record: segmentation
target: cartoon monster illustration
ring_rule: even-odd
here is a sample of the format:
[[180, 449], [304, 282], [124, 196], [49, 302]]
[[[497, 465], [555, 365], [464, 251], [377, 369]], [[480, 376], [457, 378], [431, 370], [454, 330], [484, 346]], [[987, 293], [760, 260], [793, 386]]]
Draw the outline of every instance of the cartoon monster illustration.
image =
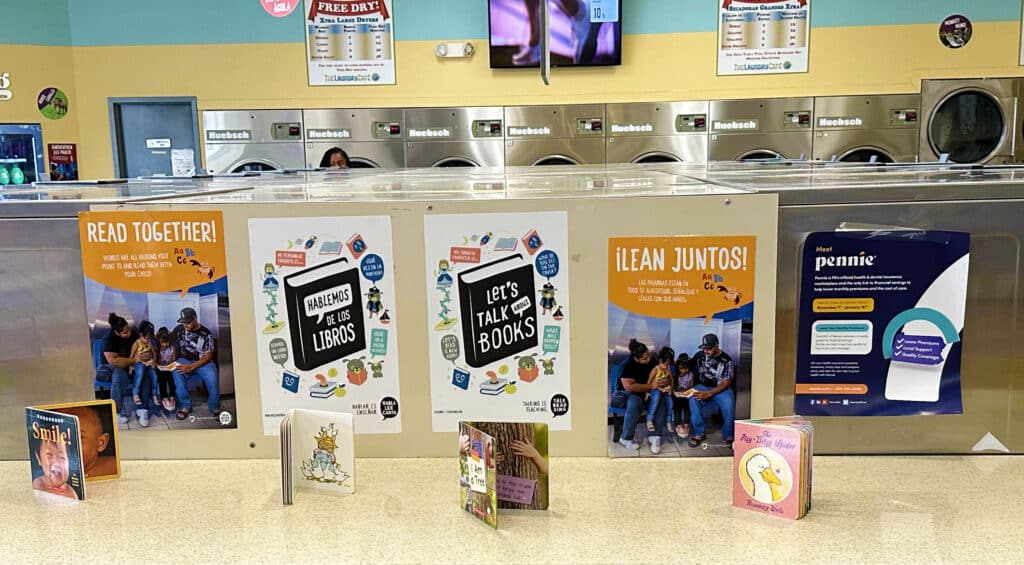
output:
[[311, 458], [302, 462], [300, 466], [305, 479], [325, 483], [334, 483], [347, 486], [350, 475], [339, 467], [335, 453], [339, 446], [337, 439], [339, 432], [333, 422], [327, 427], [321, 426], [319, 434], [314, 436], [317, 446], [314, 450]]
[[212, 280], [214, 276], [215, 270], [207, 261], [200, 261], [196, 259], [190, 259], [190, 265], [196, 268], [197, 273], [202, 275], [206, 275], [207, 278]]
[[555, 291], [557, 290], [550, 282], [546, 282], [543, 286], [540, 292], [541, 297], [540, 301], [540, 305], [542, 309], [542, 314], [546, 314], [555, 308], [557, 304], [555, 297]]
[[366, 306], [370, 318], [380, 315], [382, 309], [381, 296], [381, 290], [374, 285], [369, 290], [366, 294], [368, 298]]
[[733, 289], [731, 289], [723, 285], [717, 285], [717, 290], [723, 294], [723, 299], [735, 305], [739, 304], [743, 294]]
[[363, 356], [357, 359], [343, 360], [346, 365], [348, 380], [355, 385], [362, 385], [367, 379], [367, 373], [364, 362], [366, 356]]
[[536, 354], [532, 355], [514, 357], [518, 360], [518, 375], [520, 379], [526, 382], [531, 382], [537, 379], [539, 371], [537, 364]]
[[539, 359], [540, 362], [544, 370], [544, 375], [554, 375], [554, 362], [557, 358], [553, 357], [549, 359]]
[[372, 373], [373, 378], [383, 378], [383, 364], [384, 360], [375, 361], [368, 361], [367, 363]]

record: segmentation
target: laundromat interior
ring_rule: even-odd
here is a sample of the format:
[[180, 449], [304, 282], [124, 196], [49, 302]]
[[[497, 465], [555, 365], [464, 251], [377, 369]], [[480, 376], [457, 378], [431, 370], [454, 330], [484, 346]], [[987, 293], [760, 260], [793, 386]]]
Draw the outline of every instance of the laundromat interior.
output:
[[[146, 523], [173, 506], [211, 534], [192, 544], [193, 560], [227, 562], [697, 562], [750, 559], [751, 552], [794, 563], [955, 562], [983, 556], [996, 564], [1020, 559], [1019, 494], [1024, 487], [1024, 263], [1020, 245], [1024, 192], [1024, 11], [1021, 0], [204, 0], [0, 0], [0, 298], [0, 507], [10, 507], [0, 522], [18, 540], [59, 517], [81, 542], [73, 559], [163, 562], [172, 556], [125, 534], [113, 542], [95, 523]], [[706, 316], [746, 372], [733, 381], [735, 421], [800, 415], [802, 354], [806, 242], [811, 234], [969, 233], [971, 264], [959, 324], [942, 345], [962, 358], [962, 410], [945, 413], [814, 415], [814, 507], [795, 523], [734, 506], [747, 482], [722, 409], [705, 411], [719, 443], [699, 443], [690, 424], [655, 443], [653, 420], [639, 419], [637, 441], [622, 426], [637, 414], [610, 403], [625, 386], [619, 378], [633, 352], [610, 336], [614, 309], [608, 254], [614, 239], [756, 236], [756, 307], [724, 320]], [[222, 323], [215, 338], [230, 342], [230, 382], [217, 381], [237, 420], [229, 430], [178, 430], [171, 410], [164, 431], [138, 431], [137, 416], [119, 429], [119, 479], [89, 483], [89, 500], [64, 506], [32, 491], [24, 408], [90, 399], [104, 388], [93, 378], [107, 321], [84, 311], [97, 292], [83, 283], [80, 213], [215, 213], [222, 217], [231, 324]], [[459, 432], [437, 429], [431, 302], [450, 266], [430, 255], [433, 216], [564, 215], [564, 277], [533, 294], [574, 306], [560, 331], [571, 331], [570, 428], [546, 413], [541, 472], [548, 510], [503, 512], [497, 536], [459, 502]], [[400, 432], [358, 432], [350, 441], [359, 475], [355, 494], [338, 498], [301, 491], [282, 505], [285, 443], [264, 428], [258, 357], [264, 353], [254, 239], [261, 219], [379, 218], [393, 241], [395, 331], [401, 342]], [[311, 84], [312, 15], [384, 13], [393, 42], [394, 84]], [[721, 12], [730, 8], [806, 11], [806, 72], [721, 73]], [[556, 49], [599, 50], [612, 34], [558, 19], [575, 7], [613, 10], [620, 48], [617, 62], [575, 67]], [[550, 40], [519, 49], [495, 48], [500, 16], [541, 10], [550, 18]], [[637, 323], [624, 326], [657, 341], [680, 326]], [[452, 248], [484, 247], [492, 235], [485, 229], [456, 238]], [[14, 562], [39, 561], [40, 551], [27, 541], [14, 541]], [[510, 68], [549, 46], [552, 67]], [[703, 545], [680, 549], [676, 533], [675, 515]], [[289, 254], [322, 244], [305, 233], [286, 242]], [[334, 147], [347, 152], [347, 171], [325, 170]], [[797, 461], [783, 475], [809, 485], [812, 474]], [[77, 177], [65, 180], [62, 166], [71, 154]], [[531, 237], [511, 242], [532, 259]], [[738, 291], [717, 287], [741, 305]]]

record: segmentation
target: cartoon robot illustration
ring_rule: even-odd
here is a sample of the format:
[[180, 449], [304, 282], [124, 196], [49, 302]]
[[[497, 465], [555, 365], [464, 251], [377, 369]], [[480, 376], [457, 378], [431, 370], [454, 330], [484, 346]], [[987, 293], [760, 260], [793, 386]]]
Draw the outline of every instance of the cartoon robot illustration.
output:
[[539, 359], [540, 363], [544, 370], [544, 375], [554, 375], [554, 362], [557, 358], [553, 357], [549, 359]]
[[526, 382], [532, 382], [537, 379], [539, 371], [537, 364], [536, 354], [532, 355], [514, 357], [518, 360], [518, 375], [520, 379]]
[[338, 447], [337, 437], [339, 432], [332, 422], [328, 427], [321, 427], [318, 435], [314, 436], [317, 446], [314, 450], [310, 459], [302, 461], [300, 468], [305, 479], [325, 483], [332, 483], [347, 486], [351, 476], [339, 467], [335, 453]]
[[346, 366], [348, 380], [355, 385], [362, 385], [367, 379], [367, 373], [364, 362], [366, 356], [364, 356], [357, 359], [343, 360]]
[[437, 278], [437, 287], [441, 294], [441, 298], [440, 302], [441, 310], [438, 316], [442, 319], [435, 327], [436, 330], [445, 330], [455, 325], [457, 318], [449, 317], [449, 306], [451, 302], [451, 294], [450, 289], [453, 283], [452, 277], [449, 273], [450, 265], [447, 259], [441, 259], [438, 264], [438, 271], [434, 271]]
[[384, 359], [375, 362], [373, 361], [368, 361], [367, 364], [369, 367], [373, 378], [383, 378], [383, 367]]
[[542, 309], [542, 314], [546, 314], [555, 308], [557, 304], [555, 296], [555, 291], [557, 290], [550, 282], [546, 282], [543, 286], [540, 292], [541, 297], [540, 301], [540, 305]]
[[266, 308], [267, 312], [265, 319], [268, 325], [264, 327], [262, 331], [266, 335], [277, 333], [286, 325], [284, 321], [277, 320], [278, 314], [275, 309], [278, 304], [277, 299], [277, 291], [280, 285], [277, 278], [279, 274], [275, 269], [273, 263], [266, 263], [264, 267], [263, 278], [263, 293], [267, 298]]
[[366, 308], [370, 318], [377, 316], [379, 317], [382, 310], [381, 295], [381, 291], [378, 287], [373, 285], [366, 294], [368, 298]]

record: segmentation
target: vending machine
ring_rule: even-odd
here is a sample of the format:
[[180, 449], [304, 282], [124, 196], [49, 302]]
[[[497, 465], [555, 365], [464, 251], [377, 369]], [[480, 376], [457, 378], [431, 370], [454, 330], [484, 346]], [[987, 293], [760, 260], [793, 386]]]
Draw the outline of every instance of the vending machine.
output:
[[41, 179], [41, 175], [46, 173], [44, 166], [44, 147], [42, 141], [41, 126], [37, 124], [0, 124], [0, 188], [16, 185], [28, 185]]

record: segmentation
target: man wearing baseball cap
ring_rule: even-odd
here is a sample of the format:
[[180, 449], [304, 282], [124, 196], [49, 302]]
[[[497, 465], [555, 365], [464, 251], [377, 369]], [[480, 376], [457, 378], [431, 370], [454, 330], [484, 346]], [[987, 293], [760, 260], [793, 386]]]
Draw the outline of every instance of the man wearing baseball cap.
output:
[[735, 365], [730, 356], [720, 349], [718, 336], [712, 332], [703, 336], [698, 351], [691, 360], [694, 376], [696, 393], [689, 399], [691, 410], [691, 437], [688, 443], [690, 447], [697, 447], [706, 440], [703, 412], [703, 408], [709, 404], [716, 404], [719, 408], [724, 421], [722, 431], [724, 441], [731, 448], [734, 436], [735, 401], [733, 391], [730, 386], [734, 377]]
[[208, 408], [215, 418], [220, 413], [219, 378], [216, 364], [212, 362], [214, 350], [213, 337], [210, 331], [199, 322], [196, 311], [190, 307], [181, 309], [178, 324], [172, 332], [178, 355], [177, 367], [173, 372], [179, 409], [176, 416], [178, 420], [185, 420], [192, 412], [190, 393], [186, 385], [189, 377], [196, 375], [201, 378], [209, 394], [208, 401]]

